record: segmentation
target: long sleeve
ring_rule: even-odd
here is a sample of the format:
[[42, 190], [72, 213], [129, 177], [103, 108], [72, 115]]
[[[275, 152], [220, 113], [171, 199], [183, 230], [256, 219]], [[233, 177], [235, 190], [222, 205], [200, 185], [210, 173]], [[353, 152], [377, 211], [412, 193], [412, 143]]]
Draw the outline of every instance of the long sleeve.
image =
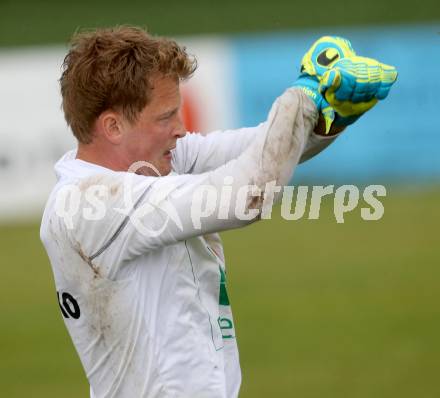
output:
[[[173, 152], [173, 169], [180, 174], [200, 174], [217, 168], [236, 158], [248, 148], [258, 135], [264, 133], [267, 129], [268, 120], [256, 126], [238, 129], [219, 131], [215, 131], [206, 135], [196, 134], [188, 134], [182, 139], [178, 140], [176, 149]], [[315, 156], [334, 142], [338, 135], [326, 136], [318, 135], [312, 132], [307, 139], [306, 144], [301, 155], [299, 163], [304, 162]]]
[[[73, 233], [75, 240], [80, 241], [91, 259], [110, 251], [112, 258], [118, 257], [122, 260], [152, 250], [197, 236], [245, 226], [257, 220], [263, 204], [263, 198], [267, 182], [282, 186], [288, 183], [303, 152], [308, 138], [316, 124], [318, 115], [315, 106], [299, 89], [289, 89], [274, 102], [266, 126], [255, 135], [250, 145], [238, 157], [211, 171], [200, 174], [170, 175], [163, 177], [146, 177], [130, 173], [111, 173], [101, 176], [95, 174], [89, 177], [93, 183], [108, 187], [108, 191], [113, 193], [105, 203], [107, 211], [104, 219], [97, 221], [89, 221], [83, 218], [77, 219]], [[83, 187], [88, 186], [87, 181], [81, 181]], [[87, 203], [82, 203], [80, 209], [87, 207]]]

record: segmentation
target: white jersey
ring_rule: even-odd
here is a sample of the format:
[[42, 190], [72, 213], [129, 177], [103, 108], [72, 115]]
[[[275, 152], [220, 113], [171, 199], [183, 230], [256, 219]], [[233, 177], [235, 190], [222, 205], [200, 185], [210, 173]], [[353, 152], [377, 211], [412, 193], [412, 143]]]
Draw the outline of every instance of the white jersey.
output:
[[[252, 220], [239, 220], [233, 211], [226, 211], [226, 217], [218, 218], [219, 205], [196, 226], [191, 217], [191, 199], [197, 188], [208, 183], [220, 192], [225, 176], [233, 176], [231, 187], [232, 206], [240, 186], [251, 183], [259, 185], [272, 180], [285, 185], [299, 161], [318, 152], [333, 140], [318, 137], [311, 133], [316, 123], [317, 113], [313, 104], [299, 89], [290, 89], [276, 101], [267, 122], [255, 128], [213, 133], [205, 137], [191, 134], [179, 140], [173, 155], [173, 173], [164, 177], [144, 177], [133, 173], [117, 172], [75, 158], [75, 151], [67, 153], [56, 165], [58, 181], [47, 203], [41, 227], [41, 236], [52, 266], [60, 307], [65, 323], [84, 367], [94, 397], [203, 398], [234, 398], [238, 396], [241, 378], [234, 322], [226, 290], [226, 273], [222, 245], [216, 232], [249, 224]], [[69, 194], [70, 213], [66, 218], [63, 199]], [[136, 212], [139, 225], [132, 217]]]

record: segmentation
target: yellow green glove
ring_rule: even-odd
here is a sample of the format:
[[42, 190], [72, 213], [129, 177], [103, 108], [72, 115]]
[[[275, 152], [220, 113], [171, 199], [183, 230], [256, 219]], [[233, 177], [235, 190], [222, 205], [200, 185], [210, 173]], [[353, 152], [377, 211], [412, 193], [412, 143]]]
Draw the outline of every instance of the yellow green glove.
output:
[[316, 76], [320, 80], [321, 76], [338, 61], [343, 58], [354, 56], [356, 55], [352, 47], [350, 42], [346, 39], [336, 36], [324, 36], [314, 42], [310, 49], [306, 52], [302, 59], [300, 72], [312, 76]]
[[326, 130], [326, 134], [327, 134], [336, 116], [334, 110], [326, 100], [319, 90], [320, 83], [316, 77], [305, 74], [301, 74], [293, 84], [293, 87], [296, 87], [300, 89], [314, 102], [316, 107], [318, 111], [323, 117], [325, 121], [326, 126], [328, 126], [328, 130]]
[[299, 75], [293, 86], [301, 89], [308, 97], [314, 101], [319, 112], [323, 115], [326, 125], [326, 133], [328, 133], [333, 122], [336, 116], [334, 111], [319, 90], [320, 80], [321, 76], [336, 62], [340, 59], [348, 56], [355, 55], [353, 50], [349, 41], [340, 37], [332, 36], [324, 36], [315, 42], [303, 57], [301, 64], [301, 70]]
[[334, 63], [331, 69], [329, 69], [321, 76], [320, 81], [319, 90], [336, 113], [335, 125], [345, 126], [351, 124], [364, 113], [372, 108], [378, 101], [386, 98], [392, 86], [397, 78], [397, 72], [395, 68], [391, 66], [383, 64], [373, 59], [364, 57], [353, 56], [341, 59]]
[[303, 57], [301, 64], [301, 73], [298, 80], [303, 81], [315, 80], [320, 84], [318, 89], [324, 98], [323, 103], [327, 104], [334, 110], [333, 115], [330, 111], [325, 115], [326, 125], [326, 134], [330, 131], [331, 125], [346, 126], [353, 123], [364, 113], [370, 109], [380, 100], [385, 99], [397, 77], [397, 72], [395, 68], [381, 63], [373, 59], [357, 56], [348, 40], [335, 36], [324, 36], [315, 42]]

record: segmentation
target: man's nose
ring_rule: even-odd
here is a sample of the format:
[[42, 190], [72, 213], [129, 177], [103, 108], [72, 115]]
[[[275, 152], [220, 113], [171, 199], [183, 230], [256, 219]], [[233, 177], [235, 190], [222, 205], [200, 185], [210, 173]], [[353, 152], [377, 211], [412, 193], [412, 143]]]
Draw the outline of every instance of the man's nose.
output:
[[174, 134], [173, 135], [177, 138], [181, 138], [185, 136], [187, 132], [182, 119], [181, 115], [179, 114], [177, 118], [177, 122], [176, 126], [174, 130]]

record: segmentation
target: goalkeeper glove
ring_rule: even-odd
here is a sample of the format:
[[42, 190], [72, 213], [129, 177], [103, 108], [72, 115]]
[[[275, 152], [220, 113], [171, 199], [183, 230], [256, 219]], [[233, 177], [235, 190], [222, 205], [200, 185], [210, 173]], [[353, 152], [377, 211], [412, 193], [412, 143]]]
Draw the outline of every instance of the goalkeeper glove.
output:
[[319, 81], [314, 77], [303, 74], [302, 73], [294, 83], [292, 87], [297, 87], [301, 89], [311, 100], [313, 100], [319, 113], [321, 113], [324, 118], [326, 127], [325, 133], [328, 134], [331, 126], [336, 117], [335, 112], [333, 109], [321, 93], [319, 89]]
[[328, 70], [323, 74], [320, 80], [319, 90], [336, 112], [335, 125], [346, 126], [353, 123], [364, 113], [372, 108], [378, 101], [386, 98], [392, 86], [397, 78], [397, 72], [395, 68], [391, 66], [383, 64], [373, 59], [356, 56], [339, 60]]
[[[322, 112], [326, 123], [326, 133], [328, 133], [332, 124], [339, 126], [346, 126], [352, 124], [364, 113], [375, 105], [377, 101], [385, 98], [397, 77], [397, 73], [394, 67], [382, 64], [375, 60], [357, 56], [348, 40], [334, 36], [324, 36], [315, 42], [303, 57], [301, 65], [301, 73], [295, 85], [316, 87], [311, 82], [318, 82], [318, 91], [324, 96], [317, 109]], [[331, 111], [326, 108], [331, 107]]]
[[301, 63], [301, 68], [300, 72], [310, 76], [314, 76], [319, 80], [322, 75], [338, 61], [343, 58], [351, 57], [356, 55], [349, 41], [343, 38], [335, 36], [324, 36], [317, 40], [306, 53], [303, 57]]
[[[301, 72], [298, 78], [292, 86], [298, 87], [315, 102], [317, 109], [324, 117], [326, 128], [325, 132], [327, 135], [336, 116], [334, 111], [327, 100], [323, 96], [319, 89], [321, 76], [336, 62], [342, 58], [355, 54], [351, 46], [350, 42], [342, 38], [334, 36], [325, 36], [316, 41], [303, 57], [301, 64]], [[329, 85], [332, 81], [328, 81]]]

